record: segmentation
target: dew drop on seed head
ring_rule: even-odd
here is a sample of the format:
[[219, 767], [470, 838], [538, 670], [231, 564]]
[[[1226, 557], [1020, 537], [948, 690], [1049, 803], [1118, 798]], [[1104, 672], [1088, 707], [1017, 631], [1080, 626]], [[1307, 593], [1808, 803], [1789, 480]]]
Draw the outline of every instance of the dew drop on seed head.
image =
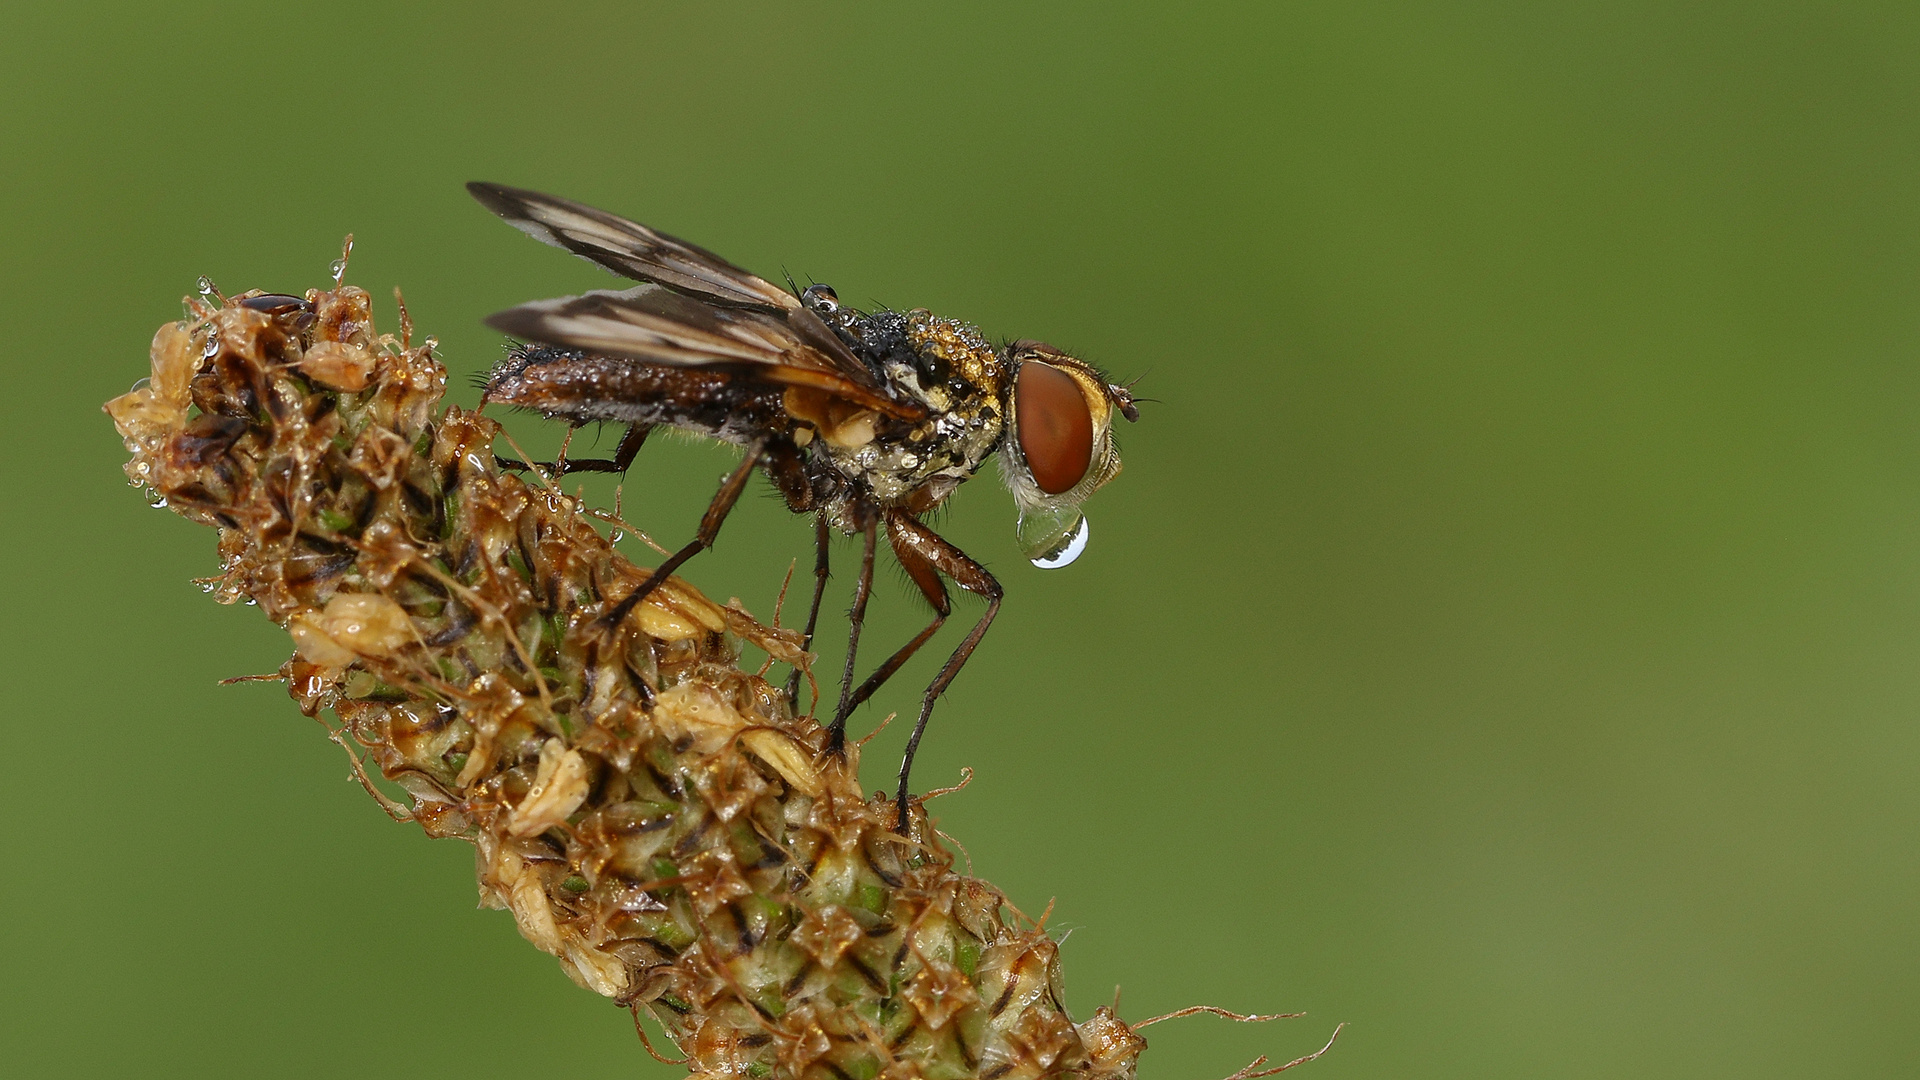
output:
[[342, 245], [341, 256], [330, 265], [330, 271], [336, 290], [340, 286], [353, 250], [354, 242], [353, 234], [349, 233], [345, 237]]
[[135, 382], [130, 388], [129, 392], [136, 392], [150, 385], [151, 381], [150, 377], [143, 377]]
[[224, 305], [225, 298], [210, 277], [203, 275], [197, 279], [196, 290], [201, 297]]

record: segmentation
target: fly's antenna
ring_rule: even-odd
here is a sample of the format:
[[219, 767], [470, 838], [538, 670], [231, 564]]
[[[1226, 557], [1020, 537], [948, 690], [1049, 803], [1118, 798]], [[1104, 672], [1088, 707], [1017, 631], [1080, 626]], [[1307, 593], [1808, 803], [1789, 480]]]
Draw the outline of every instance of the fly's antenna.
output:
[[1109, 393], [1125, 418], [1130, 422], [1137, 421], [1139, 416], [1137, 404], [1146, 401], [1158, 402], [1158, 399], [1136, 397], [1131, 389], [1146, 377], [1144, 373], [1125, 383], [1107, 383]]

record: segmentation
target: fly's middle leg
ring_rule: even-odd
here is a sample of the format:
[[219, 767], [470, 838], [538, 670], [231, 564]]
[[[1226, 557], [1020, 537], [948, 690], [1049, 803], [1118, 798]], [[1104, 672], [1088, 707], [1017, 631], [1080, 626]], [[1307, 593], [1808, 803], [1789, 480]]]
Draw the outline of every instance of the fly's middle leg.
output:
[[870, 520], [863, 531], [863, 552], [861, 568], [856, 583], [853, 605], [849, 612], [850, 631], [839, 701], [834, 722], [830, 725], [829, 752], [837, 755], [843, 752], [845, 741], [845, 724], [855, 668], [859, 640], [871, 591], [877, 540], [877, 523]]
[[757, 444], [750, 448], [738, 467], [727, 476], [703, 517], [695, 538], [671, 556], [655, 569], [647, 580], [621, 601], [603, 620], [609, 628], [618, 626], [633, 609], [690, 558], [712, 546], [727, 516], [737, 501], [755, 467], [759, 464], [765, 449], [764, 444]]
[[[830, 575], [829, 562], [831, 534], [830, 527], [824, 514], [816, 515], [816, 562], [814, 571], [815, 583], [809, 613], [804, 630], [803, 649], [810, 650], [826, 585]], [[790, 676], [786, 689], [788, 698], [797, 711], [801, 672], [797, 667]]]

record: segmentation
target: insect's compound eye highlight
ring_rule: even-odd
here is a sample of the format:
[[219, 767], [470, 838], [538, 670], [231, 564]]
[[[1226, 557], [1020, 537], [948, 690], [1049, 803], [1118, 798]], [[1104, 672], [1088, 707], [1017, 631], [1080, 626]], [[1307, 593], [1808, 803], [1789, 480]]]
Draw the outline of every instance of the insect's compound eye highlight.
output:
[[1040, 490], [1049, 495], [1058, 495], [1073, 488], [1086, 476], [1093, 454], [1093, 419], [1076, 379], [1046, 364], [1030, 361], [1021, 365], [1016, 384], [1017, 435], [1022, 453]]

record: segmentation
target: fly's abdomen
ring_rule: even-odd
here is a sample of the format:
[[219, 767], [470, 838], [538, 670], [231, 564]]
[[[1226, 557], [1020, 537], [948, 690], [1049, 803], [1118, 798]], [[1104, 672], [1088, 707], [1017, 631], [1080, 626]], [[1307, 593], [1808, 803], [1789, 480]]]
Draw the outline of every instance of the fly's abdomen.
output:
[[579, 423], [614, 422], [678, 427], [736, 443], [749, 442], [757, 435], [787, 426], [779, 391], [740, 373], [716, 366], [675, 366], [537, 344], [516, 347], [487, 379], [484, 400], [535, 410], [548, 417]]

